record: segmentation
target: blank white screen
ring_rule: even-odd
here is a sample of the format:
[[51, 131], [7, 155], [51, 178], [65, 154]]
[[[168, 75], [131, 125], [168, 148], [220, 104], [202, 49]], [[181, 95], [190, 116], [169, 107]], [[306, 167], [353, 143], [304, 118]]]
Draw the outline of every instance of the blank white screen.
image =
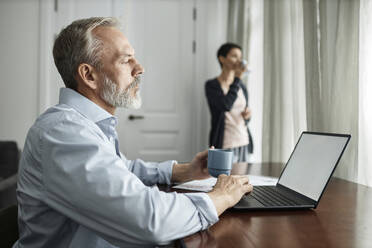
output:
[[347, 142], [348, 137], [332, 136], [317, 134], [308, 134], [304, 133], [297, 145], [278, 183], [279, 183], [312, 199], [317, 202], [336, 164], [343, 149]]

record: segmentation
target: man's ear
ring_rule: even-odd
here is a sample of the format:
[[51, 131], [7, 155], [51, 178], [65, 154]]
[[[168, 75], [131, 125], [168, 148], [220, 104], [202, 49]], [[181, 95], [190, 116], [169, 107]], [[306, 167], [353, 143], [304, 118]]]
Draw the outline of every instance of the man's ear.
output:
[[77, 81], [81, 81], [84, 85], [93, 90], [97, 89], [98, 85], [98, 75], [96, 69], [92, 66], [88, 64], [84, 63], [83, 63], [79, 65], [77, 69], [77, 73], [76, 78], [77, 76]]

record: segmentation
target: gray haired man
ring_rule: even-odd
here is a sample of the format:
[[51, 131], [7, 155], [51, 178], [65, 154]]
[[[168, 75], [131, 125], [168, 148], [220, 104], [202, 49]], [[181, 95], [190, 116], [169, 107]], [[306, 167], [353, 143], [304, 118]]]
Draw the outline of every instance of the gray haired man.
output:
[[209, 177], [206, 167], [207, 151], [199, 152], [190, 163], [180, 164], [175, 161], [167, 161], [159, 163], [145, 162], [139, 159], [129, 161], [119, 150], [119, 144], [116, 131], [117, 119], [114, 114], [117, 107], [138, 108], [142, 105], [139, 92], [140, 76], [144, 70], [135, 57], [134, 49], [119, 28], [116, 18], [90, 18], [75, 21], [60, 32], [54, 44], [53, 53], [56, 66], [66, 86], [60, 90], [59, 104], [50, 108], [38, 118], [28, 132], [20, 164], [17, 194], [19, 205], [19, 223], [20, 237], [13, 247], [143, 247], [166, 243], [204, 229], [218, 221], [218, 216], [228, 208], [237, 203], [244, 194], [253, 189], [246, 177], [220, 176], [214, 189], [208, 193], [195, 193], [185, 194], [160, 192], [158, 188], [150, 186], [160, 183], [182, 182]]

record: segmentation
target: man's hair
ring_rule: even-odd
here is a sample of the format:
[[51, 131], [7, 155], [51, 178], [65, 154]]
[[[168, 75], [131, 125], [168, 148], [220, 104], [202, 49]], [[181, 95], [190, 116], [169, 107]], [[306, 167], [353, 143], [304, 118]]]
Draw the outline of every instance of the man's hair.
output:
[[110, 17], [92, 17], [92, 18], [76, 20], [62, 30], [59, 34], [54, 43], [53, 54], [55, 64], [67, 88], [77, 89], [77, 84], [75, 77], [78, 67], [82, 63], [86, 63], [91, 65], [100, 71], [102, 67], [101, 60], [102, 48], [103, 42], [92, 34], [92, 30], [99, 26], [111, 27], [115, 27], [119, 28], [120, 24], [116, 18]]
[[242, 52], [242, 50], [241, 46], [238, 45], [234, 43], [226, 43], [222, 45], [221, 45], [217, 52], [217, 59], [222, 69], [222, 64], [219, 59], [220, 56], [225, 57], [226, 57], [228, 53], [229, 53], [231, 49], [236, 48], [240, 49]]

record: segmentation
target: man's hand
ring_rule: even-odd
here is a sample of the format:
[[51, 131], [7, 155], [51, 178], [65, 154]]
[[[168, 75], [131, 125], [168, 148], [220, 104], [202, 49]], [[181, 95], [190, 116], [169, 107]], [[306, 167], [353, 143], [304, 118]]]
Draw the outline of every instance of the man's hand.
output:
[[246, 120], [250, 119], [251, 117], [251, 109], [248, 107], [246, 107], [244, 111], [241, 113], [243, 118]]
[[212, 191], [208, 193], [209, 196], [213, 202], [216, 208], [218, 215], [222, 214], [226, 209], [234, 206], [241, 199], [243, 195], [252, 191], [253, 187], [250, 183], [249, 185], [249, 180], [247, 176], [229, 176], [222, 174], [218, 177], [218, 179]]
[[194, 180], [198, 180], [205, 179], [209, 177], [210, 177], [207, 166], [208, 153], [208, 149], [201, 152], [197, 153], [193, 160], [191, 161], [190, 165], [190, 169], [191, 179]]
[[208, 172], [207, 165], [208, 149], [204, 151], [197, 153], [193, 160], [189, 163], [185, 164], [176, 164], [173, 166], [172, 175], [172, 182], [184, 182], [192, 180], [199, 180], [208, 178], [210, 176]]

